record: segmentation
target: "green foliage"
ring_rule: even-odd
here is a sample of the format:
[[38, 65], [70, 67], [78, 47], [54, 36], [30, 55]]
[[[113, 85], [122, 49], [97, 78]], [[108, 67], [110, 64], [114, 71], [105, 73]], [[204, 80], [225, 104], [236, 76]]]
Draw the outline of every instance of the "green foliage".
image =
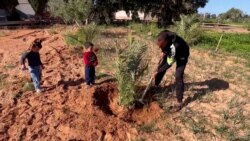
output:
[[[250, 34], [246, 34], [230, 33], [224, 33], [224, 35], [220, 44], [220, 45], [219, 49], [223, 51], [236, 54], [246, 58], [246, 59], [250, 59]], [[200, 37], [198, 46], [200, 47], [204, 47], [209, 49], [213, 49], [214, 50], [217, 45], [218, 42], [222, 33], [214, 32], [203, 32]]]
[[7, 84], [6, 79], [8, 76], [7, 74], [0, 74], [0, 90], [6, 87]]
[[246, 26], [247, 30], [250, 31], [250, 24]]
[[42, 15], [44, 11], [45, 7], [46, 8], [48, 0], [29, 0], [30, 3], [32, 7], [36, 13], [38, 15]]
[[24, 92], [31, 91], [33, 91], [35, 89], [33, 83], [28, 83], [28, 82], [24, 84], [22, 89], [23, 89]]
[[197, 44], [200, 37], [202, 31], [201, 30], [199, 21], [196, 16], [196, 15], [187, 16], [183, 15], [181, 15], [181, 21], [175, 23], [175, 26], [173, 26], [173, 29], [175, 32], [186, 40], [188, 44], [192, 45]]
[[70, 33], [65, 35], [65, 40], [68, 45], [74, 46], [83, 47], [84, 43], [88, 41], [93, 42], [96, 37], [97, 37], [100, 32], [100, 30], [96, 24], [90, 24], [86, 26], [83, 26], [80, 28], [79, 29], [76, 33]]
[[158, 130], [157, 126], [156, 128], [156, 123], [154, 122], [150, 122], [152, 123], [148, 123], [140, 126], [139, 129], [139, 130], [143, 132], [150, 133]]
[[92, 3], [92, 1], [90, 0], [66, 0], [68, 1], [62, 0], [50, 0], [48, 4], [49, 5], [52, 16], [57, 17], [61, 17], [66, 23], [71, 22], [75, 22], [78, 24], [82, 23], [89, 15], [90, 10]]
[[187, 123], [192, 131], [194, 132], [194, 134], [200, 133], [204, 133], [205, 131], [205, 124], [201, 121], [196, 122], [196, 121], [191, 118], [190, 117], [187, 121]]
[[5, 9], [9, 9], [10, 7], [10, 9], [14, 8], [16, 8], [14, 7], [18, 5], [18, 1], [16, 0], [0, 0], [0, 8], [3, 9], [1, 8]]
[[232, 8], [225, 13], [220, 14], [219, 17], [221, 20], [229, 21], [234, 22], [238, 22], [242, 19], [244, 14], [243, 11], [239, 10], [241, 9]]
[[142, 23], [133, 23], [135, 22], [129, 24], [129, 28], [135, 31], [141, 35], [145, 37], [152, 37], [154, 40], [158, 35], [163, 29], [164, 28], [158, 28], [157, 24], [155, 23], [144, 24]]
[[117, 52], [118, 56], [116, 59], [116, 72], [115, 76], [117, 80], [120, 100], [120, 104], [129, 107], [133, 107], [137, 96], [136, 95], [136, 85], [139, 81], [140, 79], [143, 75], [147, 68], [147, 66], [146, 62], [143, 58], [143, 54], [145, 53], [146, 49], [146, 45], [140, 42], [136, 41], [135, 42], [132, 38], [130, 34], [129, 37], [128, 42], [128, 46], [127, 48], [123, 50], [119, 50], [120, 48], [118, 42], [117, 45]]
[[166, 123], [165, 127], [168, 129], [175, 135], [179, 134], [181, 130], [181, 127], [177, 125], [174, 123], [170, 124], [172, 123]]
[[9, 70], [13, 69], [17, 67], [15, 64], [8, 64], [3, 67], [3, 68], [7, 70]]

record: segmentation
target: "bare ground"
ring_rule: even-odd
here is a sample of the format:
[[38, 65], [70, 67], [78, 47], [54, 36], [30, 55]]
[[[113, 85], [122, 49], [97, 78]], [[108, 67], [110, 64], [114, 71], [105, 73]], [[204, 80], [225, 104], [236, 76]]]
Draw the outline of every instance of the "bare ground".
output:
[[[117, 104], [118, 98], [118, 91], [112, 77], [113, 71], [113, 50], [115, 40], [122, 44], [126, 41], [127, 29], [119, 28], [106, 29], [96, 42], [96, 46], [101, 49], [98, 55], [100, 59], [100, 65], [98, 69], [98, 82], [101, 84], [91, 89], [86, 89], [84, 82], [81, 56], [74, 52], [69, 47], [65, 45], [62, 35], [67, 30], [74, 30], [71, 28], [52, 28], [49, 29], [2, 30], [3, 35], [0, 38], [0, 112], [0, 140], [89, 140], [93, 141], [100, 140], [114, 141], [137, 140], [161, 140], [185, 140], [189, 141], [198, 140], [249, 140], [250, 130], [250, 113], [249, 96], [250, 69], [245, 66], [246, 60], [233, 56], [228, 56], [198, 49], [192, 49], [191, 57], [185, 74], [186, 86], [185, 100], [186, 105], [179, 113], [170, 113], [169, 108], [175, 101], [175, 96], [173, 95], [174, 81], [174, 67], [168, 72], [160, 90], [153, 91], [152, 98], [153, 102], [143, 108], [131, 111], [122, 107]], [[42, 38], [46, 38], [41, 51], [42, 60], [46, 67], [43, 71], [43, 85], [45, 92], [39, 96], [32, 91], [28, 90], [25, 86], [30, 80], [29, 73], [18, 70], [18, 62], [20, 54], [28, 48], [30, 42], [37, 37]], [[148, 57], [151, 61], [152, 69], [158, 60], [155, 54], [159, 53], [154, 46], [153, 42], [136, 37], [137, 39], [142, 40], [149, 46]], [[144, 81], [149, 80], [147, 76]]]

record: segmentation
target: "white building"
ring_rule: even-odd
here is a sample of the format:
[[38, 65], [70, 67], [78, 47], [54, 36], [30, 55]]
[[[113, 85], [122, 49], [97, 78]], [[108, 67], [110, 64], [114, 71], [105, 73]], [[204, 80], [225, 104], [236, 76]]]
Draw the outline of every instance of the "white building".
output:
[[[128, 17], [127, 13], [123, 10], [122, 10], [120, 11], [119, 11], [115, 13], [115, 19], [118, 20], [132, 20], [132, 15], [131, 11]], [[138, 12], [138, 13], [140, 20], [153, 20], [153, 18], [149, 16], [145, 16], [145, 14], [141, 12]]]
[[19, 14], [21, 19], [27, 19], [31, 18], [35, 16], [35, 12], [31, 5], [30, 4], [28, 0], [18, 0], [18, 4], [19, 3], [16, 7], [16, 9]]
[[[18, 14], [21, 20], [24, 20], [33, 18], [35, 16], [35, 12], [31, 5], [30, 4], [28, 0], [18, 0], [18, 2], [19, 4], [15, 7], [16, 11]], [[0, 9], [0, 22], [5, 22], [7, 21], [8, 13], [5, 9]]]

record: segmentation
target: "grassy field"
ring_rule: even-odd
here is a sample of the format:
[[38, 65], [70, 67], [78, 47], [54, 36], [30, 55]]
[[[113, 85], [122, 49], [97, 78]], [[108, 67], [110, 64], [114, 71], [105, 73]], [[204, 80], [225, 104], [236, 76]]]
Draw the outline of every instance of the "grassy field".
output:
[[246, 57], [249, 57], [250, 55], [250, 34], [246, 34], [228, 33], [222, 33], [207, 31], [208, 32], [203, 32], [199, 40], [199, 44], [196, 46], [201, 47], [208, 49], [215, 49], [217, 45], [221, 35], [223, 34], [223, 36], [221, 42], [219, 46], [219, 49], [223, 51]]
[[[200, 35], [197, 40], [197, 43], [192, 47], [199, 48], [213, 51], [215, 51], [222, 33], [224, 35], [223, 36], [220, 44], [218, 50], [219, 53], [223, 53], [226, 55], [231, 55], [241, 57], [245, 59], [250, 60], [250, 33], [223, 33], [212, 31], [204, 31], [201, 29]], [[165, 30], [162, 28], [157, 28], [156, 24], [149, 24], [143, 25], [145, 24], [138, 24], [132, 23], [128, 26], [141, 36], [147, 39], [155, 40], [157, 36], [157, 35], [160, 31]], [[169, 30], [173, 31], [172, 27], [170, 27]], [[249, 62], [245, 65], [250, 66]]]

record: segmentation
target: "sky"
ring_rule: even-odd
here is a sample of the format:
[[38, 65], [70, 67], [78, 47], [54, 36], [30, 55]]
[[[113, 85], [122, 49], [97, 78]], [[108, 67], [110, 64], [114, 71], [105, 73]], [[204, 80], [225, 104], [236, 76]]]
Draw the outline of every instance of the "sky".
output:
[[209, 0], [209, 1], [204, 8], [200, 8], [199, 11], [199, 13], [205, 13], [218, 14], [223, 13], [234, 7], [235, 8], [241, 9], [241, 10], [247, 14], [250, 14], [250, 0]]

